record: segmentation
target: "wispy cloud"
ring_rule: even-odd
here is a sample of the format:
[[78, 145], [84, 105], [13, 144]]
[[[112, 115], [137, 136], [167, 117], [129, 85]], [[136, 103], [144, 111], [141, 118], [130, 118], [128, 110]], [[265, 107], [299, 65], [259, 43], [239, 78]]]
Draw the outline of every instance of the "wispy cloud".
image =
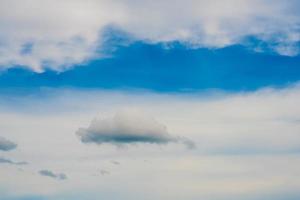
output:
[[49, 170], [40, 170], [39, 173], [40, 175], [49, 177], [59, 180], [63, 180], [67, 179], [67, 176], [63, 173], [55, 173]]
[[5, 164], [20, 165], [27, 165], [28, 163], [24, 161], [20, 162], [16, 162], [9, 159], [3, 158], [0, 157], [0, 165], [1, 163]]

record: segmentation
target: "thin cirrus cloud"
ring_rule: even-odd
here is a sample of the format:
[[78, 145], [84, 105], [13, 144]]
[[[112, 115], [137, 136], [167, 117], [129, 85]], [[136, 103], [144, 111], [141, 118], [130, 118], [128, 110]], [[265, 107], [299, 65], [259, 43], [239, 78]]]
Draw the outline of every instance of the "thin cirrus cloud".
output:
[[13, 141], [8, 140], [5, 138], [0, 136], [0, 151], [9, 151], [15, 149], [17, 146], [18, 145], [12, 142]]
[[49, 177], [59, 180], [63, 180], [67, 179], [67, 176], [63, 173], [55, 173], [49, 170], [40, 170], [39, 173], [40, 175]]
[[176, 137], [169, 134], [166, 127], [157, 121], [153, 118], [139, 111], [131, 110], [124, 110], [116, 113], [112, 118], [100, 119], [94, 119], [90, 124], [88, 128], [79, 128], [76, 133], [80, 138], [81, 142], [86, 143], [104, 144], [106, 143], [115, 145], [120, 146], [132, 144], [157, 144], [161, 145], [170, 143], [175, 142], [181, 142], [189, 148], [194, 148], [195, 144], [188, 139], [181, 137]]
[[288, 1], [274, 0], [229, 0], [219, 1], [201, 0], [173, 1], [169, 0], [163, 1], [136, 1], [120, 0], [116, 1], [98, 0], [85, 1], [81, 0], [72, 1], [28, 0], [23, 1], [11, 0], [1, 0], [0, 5], [0, 68], [9, 68], [17, 65], [26, 67], [37, 72], [47, 69], [62, 71], [81, 63], [103, 56], [99, 54], [103, 48], [106, 38], [103, 34], [107, 28], [112, 26], [129, 35], [131, 41], [141, 41], [154, 43], [179, 41], [192, 48], [202, 47], [207, 48], [218, 48], [236, 44], [244, 44], [246, 38], [253, 36], [266, 45], [260, 46], [261, 42], [252, 48], [257, 51], [262, 51], [266, 48], [281, 55], [294, 56], [299, 54], [299, 44], [300, 39], [299, 32], [300, 16], [298, 11], [299, 1], [295, 0]]

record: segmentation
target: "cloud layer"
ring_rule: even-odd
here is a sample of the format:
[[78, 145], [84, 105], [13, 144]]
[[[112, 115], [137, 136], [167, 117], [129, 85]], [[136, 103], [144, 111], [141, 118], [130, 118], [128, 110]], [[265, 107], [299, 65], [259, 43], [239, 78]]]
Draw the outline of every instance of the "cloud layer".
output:
[[9, 151], [15, 149], [17, 146], [18, 145], [0, 136], [0, 151]]
[[[47, 95], [16, 96], [12, 106], [9, 98], [4, 98], [0, 106], [0, 132], [9, 132], [12, 138], [17, 138], [22, 144], [22, 151], [12, 151], [13, 157], [32, 162], [21, 171], [8, 165], [1, 165], [0, 176], [0, 184], [3, 190], [7, 188], [7, 194], [15, 195], [32, 194], [50, 196], [54, 199], [120, 199], [162, 199], [214, 199], [218, 200], [241, 199], [246, 196], [250, 199], [284, 199], [291, 194], [299, 194], [300, 180], [294, 175], [299, 173], [300, 161], [299, 153], [300, 141], [300, 109], [298, 105], [300, 100], [300, 85], [279, 89], [268, 88], [254, 92], [228, 93], [175, 94], [118, 92], [77, 90], [44, 91]], [[103, 145], [98, 149], [85, 146], [74, 136], [74, 130], [81, 126], [89, 128], [90, 119], [100, 113], [104, 120], [114, 121], [109, 117], [121, 109], [142, 110], [155, 117], [157, 121], [164, 124], [172, 135], [184, 135], [197, 143], [197, 149], [189, 151], [181, 146], [172, 143], [164, 146], [142, 144], [139, 148], [128, 148], [125, 152], [110, 145]], [[66, 171], [73, 180], [57, 182], [38, 174], [31, 174], [38, 169], [55, 169], [53, 175]], [[100, 168], [112, 173], [108, 176], [93, 176], [100, 175]], [[119, 161], [121, 165], [113, 165], [110, 161]], [[144, 114], [135, 114], [140, 121]], [[81, 195], [89, 193], [89, 198]], [[112, 192], [117, 190], [118, 197]], [[141, 122], [133, 120], [137, 125]], [[175, 192], [166, 193], [166, 190]]]
[[67, 179], [67, 176], [63, 173], [55, 173], [49, 170], [40, 170], [39, 173], [40, 175], [49, 177], [59, 180], [63, 180]]
[[93, 0], [88, 1], [80, 0], [71, 1], [29, 0], [20, 1], [14, 0], [1, 0], [0, 5], [0, 68], [7, 68], [17, 65], [25, 66], [35, 71], [42, 71], [46, 68], [61, 71], [71, 67], [75, 64], [85, 62], [91, 59], [101, 57], [100, 53], [108, 35], [103, 34], [108, 27], [114, 27], [129, 35], [132, 41], [143, 41], [153, 43], [179, 41], [192, 48], [202, 47], [217, 48], [235, 44], [244, 44], [247, 37], [252, 36], [260, 40], [265, 45], [255, 45], [254, 50], [263, 51], [267, 48], [282, 55], [297, 55], [299, 51], [299, 30], [300, 18], [298, 10], [300, 1], [294, 0], [287, 1], [275, 0], [227, 0], [221, 1], [199, 0], [175, 1], [168, 0], [164, 1], [152, 1], [148, 0], [140, 1], [117, 0], [119, 1]]
[[101, 119], [94, 119], [88, 128], [80, 128], [76, 133], [80, 139], [84, 143], [94, 143], [99, 144], [108, 143], [118, 145], [122, 145], [139, 143], [162, 144], [166, 144], [172, 142], [178, 142], [182, 140], [184, 144], [187, 144], [187, 146], [193, 146], [193, 142], [185, 142], [189, 140], [185, 140], [170, 135], [168, 132], [166, 127], [158, 122], [153, 118], [148, 116], [140, 111], [133, 111], [126, 110], [117, 113], [113, 118]]

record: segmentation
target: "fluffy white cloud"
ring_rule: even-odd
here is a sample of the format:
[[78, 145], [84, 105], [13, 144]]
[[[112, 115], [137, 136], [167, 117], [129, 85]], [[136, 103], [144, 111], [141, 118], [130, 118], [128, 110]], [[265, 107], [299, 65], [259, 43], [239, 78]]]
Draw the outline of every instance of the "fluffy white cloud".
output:
[[[239, 43], [243, 43], [244, 38], [248, 36], [254, 36], [266, 42], [267, 46], [279, 54], [292, 56], [299, 54], [299, 48], [297, 44], [300, 40], [299, 31], [300, 19], [298, 9], [300, 5], [297, 0], [284, 1], [278, 0], [226, 0], [222, 1], [200, 0], [189, 0], [185, 1], [179, 0], [154, 1], [146, 0], [141, 1], [119, 0], [115, 1], [99, 0], [65, 0], [61, 1], [55, 0], [25, 0], [21, 1], [13, 0], [1, 0], [0, 5], [0, 68], [8, 68], [18, 64], [39, 71], [49, 68], [60, 71], [70, 67], [75, 64], [84, 62], [96, 57], [101, 57], [98, 52], [105, 38], [102, 33], [107, 26], [114, 26], [131, 35], [134, 40], [141, 40], [149, 42], [168, 42], [178, 40], [193, 48], [202, 47], [216, 48]], [[261, 46], [256, 46], [256, 50], [261, 50]]]

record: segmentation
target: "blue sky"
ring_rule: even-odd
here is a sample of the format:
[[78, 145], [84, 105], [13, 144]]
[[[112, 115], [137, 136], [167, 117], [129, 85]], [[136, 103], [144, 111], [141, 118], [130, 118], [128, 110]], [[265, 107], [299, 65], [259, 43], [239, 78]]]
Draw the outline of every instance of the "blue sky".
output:
[[263, 0], [165, 0], [161, 1], [145, 0], [136, 1], [126, 0], [58, 0], [0, 0], [0, 200], [97, 200], [101, 199], [116, 200], [266, 200], [299, 200], [300, 136], [300, 27], [299, 0]]
[[[191, 49], [183, 45], [177, 44], [170, 44], [168, 48], [163, 44], [149, 44], [141, 42], [137, 42], [124, 46], [120, 46], [107, 58], [91, 60], [84, 64], [74, 66], [69, 70], [61, 72], [50, 70], [40, 73], [31, 72], [31, 70], [18, 67], [9, 69], [1, 73], [0, 80], [0, 85], [2, 89], [15, 87], [22, 88], [57, 87], [73, 87], [101, 89], [144, 89], [162, 92], [175, 92], [194, 91], [212, 89], [235, 91], [247, 91], [256, 90], [263, 87], [282, 87], [298, 81], [300, 77], [300, 56], [284, 56], [276, 54], [272, 52], [255, 52], [246, 46], [236, 45], [218, 49], [211, 49], [203, 48]], [[254, 45], [257, 45], [257, 40]]]

